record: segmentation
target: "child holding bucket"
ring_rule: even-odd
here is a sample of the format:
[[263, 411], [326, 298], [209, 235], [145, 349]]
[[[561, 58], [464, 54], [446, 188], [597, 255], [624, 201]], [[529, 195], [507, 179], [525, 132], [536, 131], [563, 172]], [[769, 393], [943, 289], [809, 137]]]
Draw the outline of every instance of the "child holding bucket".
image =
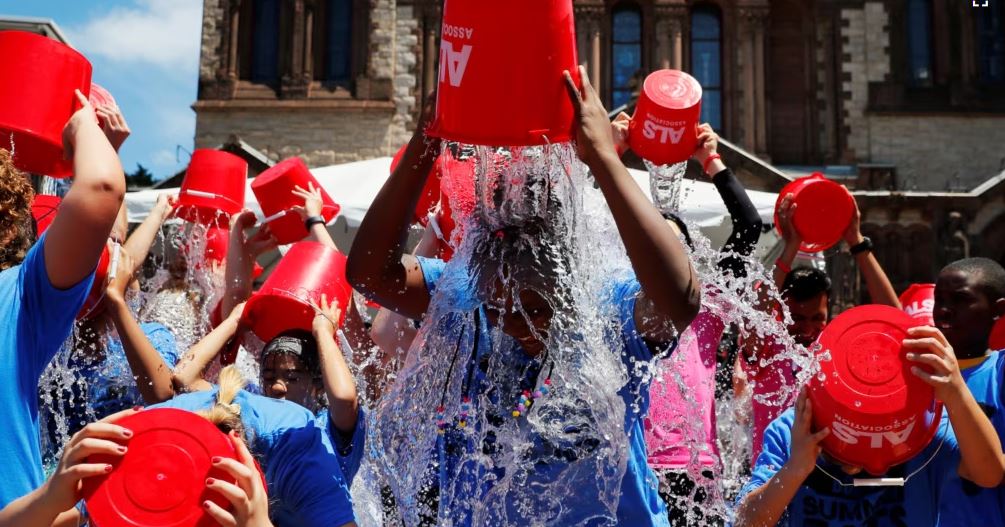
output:
[[805, 390], [800, 393], [794, 409], [789, 409], [770, 424], [764, 434], [764, 445], [755, 465], [752, 478], [741, 491], [736, 517], [737, 527], [775, 525], [784, 519], [786, 525], [939, 525], [939, 496], [953, 472], [981, 487], [992, 488], [1000, 484], [1005, 473], [1005, 461], [999, 440], [990, 422], [966, 387], [954, 350], [941, 332], [934, 328], [916, 327], [909, 330], [902, 346], [908, 350], [905, 358], [914, 364], [910, 372], [934, 388], [935, 397], [944, 404], [948, 418], [932, 425], [937, 428], [933, 441], [907, 462], [890, 468], [885, 476], [899, 478], [899, 484], [865, 479], [866, 485], [856, 484], [854, 477], [862, 472], [862, 467], [841, 464], [822, 451], [821, 442], [833, 431], [829, 428], [814, 430], [812, 426], [814, 408]]
[[[553, 416], [571, 443], [579, 437], [586, 442], [555, 453], [556, 444], [533, 443], [526, 462], [537, 469], [523, 488], [566, 488], [569, 492], [560, 512], [541, 504], [536, 508], [513, 503], [499, 503], [509, 521], [527, 524], [553, 521], [556, 513], [567, 515], [569, 523], [615, 521], [623, 525], [667, 525], [665, 506], [657, 494], [642, 435], [641, 419], [648, 404], [644, 379], [628, 363], [645, 362], [669, 350], [676, 343], [676, 328], [686, 328], [699, 308], [699, 286], [685, 249], [621, 164], [612, 143], [610, 124], [598, 96], [581, 67], [582, 91], [565, 75], [577, 119], [577, 151], [594, 175], [620, 229], [635, 275], [615, 281], [602, 301], [614, 318], [608, 344], [624, 351], [619, 357], [630, 381], [618, 395], [623, 398], [623, 410], [613, 418], [629, 444], [626, 470], [616, 485], [615, 511], [596, 497], [601, 484], [598, 473], [580, 474], [575, 483], [557, 479], [554, 475], [577, 462], [576, 448], [590, 450], [592, 444], [579, 414]], [[546, 396], [551, 378], [543, 363], [547, 360], [548, 329], [563, 309], [558, 275], [566, 257], [557, 248], [544, 246], [537, 251], [521, 244], [521, 237], [550, 236], [547, 223], [532, 221], [520, 228], [503, 228], [493, 235], [465, 239], [478, 241], [471, 257], [472, 290], [464, 290], [464, 305], [475, 304], [474, 312], [461, 318], [453, 314], [423, 323], [447, 326], [473, 319], [473, 335], [461, 341], [457, 352], [470, 343], [471, 359], [457, 364], [465, 391], [457, 419], [436, 418], [440, 432], [434, 444], [439, 461], [439, 519], [459, 525], [470, 524], [479, 504], [493, 497], [500, 479], [509, 476], [491, 466], [501, 461], [507, 449], [488, 438], [481, 444], [470, 441], [483, 427], [511, 421], [526, 424], [528, 403], [519, 398]], [[362, 223], [349, 259], [346, 275], [357, 288], [386, 307], [416, 320], [429, 311], [434, 293], [448, 282], [444, 262], [405, 255], [404, 244], [412, 213], [436, 156], [426, 154], [429, 141], [424, 132], [433, 110], [429, 100], [422, 118], [399, 166], [385, 184]], [[489, 379], [482, 364], [497, 364], [505, 383]], [[508, 291], [496, 272], [510, 276], [522, 289]], [[493, 341], [500, 332], [506, 335], [497, 350]], [[414, 409], [431, 417], [433, 407]], [[419, 462], [413, 474], [421, 474], [426, 466]], [[589, 413], [589, 408], [579, 407], [575, 413]], [[490, 460], [476, 460], [483, 451]], [[428, 373], [441, 379], [443, 371]], [[455, 257], [450, 266], [464, 261]]]
[[[1002, 383], [1005, 378], [1005, 353], [990, 348], [989, 336], [996, 321], [1005, 316], [1005, 270], [998, 262], [985, 258], [970, 258], [951, 263], [943, 268], [937, 277], [933, 315], [936, 327], [943, 333], [957, 355], [962, 375], [970, 392], [994, 426], [1000, 440], [1005, 437], [1005, 394], [1002, 390]], [[940, 525], [949, 527], [977, 525], [1005, 525], [1005, 487], [982, 488], [951, 473], [939, 499]]]
[[[783, 252], [776, 261], [773, 272], [776, 287], [793, 321], [787, 327], [787, 332], [797, 344], [805, 348], [812, 346], [829, 322], [831, 281], [825, 272], [811, 267], [791, 267], [803, 242], [792, 221], [797, 207], [792, 194], [782, 196], [778, 211], [778, 220], [784, 244]], [[789, 360], [776, 360], [762, 367], [759, 360], [773, 357], [785, 351], [779, 343], [754, 335], [743, 342], [743, 357], [738, 357], [746, 382], [752, 384], [752, 463], [757, 459], [761, 446], [763, 433], [768, 424], [782, 412], [792, 398], [787, 396], [785, 404], [771, 404], [763, 399], [778, 399], [778, 394], [796, 394], [795, 368]], [[861, 276], [865, 283], [872, 303], [901, 308], [899, 299], [884, 270], [872, 252], [872, 242], [860, 233], [861, 214], [853, 197], [853, 216], [842, 237], [854, 257]], [[783, 306], [771, 305], [762, 294], [762, 309], [773, 313], [781, 310]]]
[[124, 175], [116, 153], [99, 126], [94, 110], [78, 90], [75, 96], [81, 108], [68, 120], [63, 134], [65, 150], [71, 154], [75, 179], [52, 224], [33, 247], [30, 237], [32, 191], [25, 176], [12, 166], [9, 153], [0, 153], [0, 202], [5, 204], [0, 210], [0, 234], [3, 238], [0, 270], [0, 360], [5, 366], [0, 374], [0, 413], [6, 416], [7, 425], [0, 437], [0, 451], [8, 464], [0, 484], [0, 506], [5, 506], [16, 498], [25, 495], [42, 484], [42, 463], [39, 443], [37, 395], [38, 382], [43, 370], [70, 332], [74, 319], [91, 287], [95, 267], [104, 248], [125, 192]]

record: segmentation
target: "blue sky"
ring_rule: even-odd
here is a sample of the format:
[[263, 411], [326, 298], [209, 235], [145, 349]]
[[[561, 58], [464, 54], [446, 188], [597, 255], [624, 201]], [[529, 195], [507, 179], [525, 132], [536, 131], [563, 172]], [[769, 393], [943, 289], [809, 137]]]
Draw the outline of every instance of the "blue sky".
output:
[[157, 179], [172, 175], [186, 166], [193, 143], [196, 117], [191, 108], [197, 93], [199, 50], [201, 34], [202, 0], [101, 0], [88, 2], [77, 0], [0, 0], [0, 14], [51, 18], [58, 24], [73, 46], [87, 56], [93, 66], [93, 80], [110, 91], [123, 111], [133, 133], [120, 151], [125, 171], [133, 172], [138, 162], [150, 169]]

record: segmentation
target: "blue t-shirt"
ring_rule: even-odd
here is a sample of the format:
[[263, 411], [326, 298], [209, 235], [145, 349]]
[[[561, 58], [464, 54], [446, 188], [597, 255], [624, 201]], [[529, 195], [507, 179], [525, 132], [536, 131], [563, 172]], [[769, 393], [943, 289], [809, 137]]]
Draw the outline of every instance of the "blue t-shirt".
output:
[[318, 427], [326, 431], [330, 437], [336, 451], [342, 471], [350, 488], [361, 465], [366, 434], [366, 413], [361, 406], [358, 411], [356, 426], [350, 438], [335, 428], [331, 422], [328, 408], [318, 412], [316, 419]]
[[[989, 489], [977, 485], [960, 477], [954, 470], [947, 478], [940, 500], [940, 526], [1005, 525], [1005, 487], [1001, 486]], [[992, 355], [979, 365], [966, 369], [961, 372], [973, 396], [990, 420], [1000, 439], [1005, 436], [1005, 404], [1001, 387], [1002, 377], [1005, 373], [1005, 353], [999, 352]]]
[[[270, 515], [277, 527], [325, 527], [340, 526], [355, 520], [348, 482], [342, 471], [340, 460], [324, 428], [319, 427], [314, 415], [308, 410], [292, 402], [255, 395], [242, 390], [235, 398], [234, 403], [240, 405], [242, 421], [246, 428], [252, 454], [256, 457], [265, 473], [270, 501]], [[217, 391], [213, 390], [186, 394], [150, 408], [169, 407], [195, 412], [210, 408], [215, 402]]]
[[68, 290], [57, 290], [49, 280], [45, 264], [44, 236], [31, 248], [22, 264], [0, 272], [0, 413], [4, 421], [0, 439], [0, 457], [5, 464], [0, 484], [0, 509], [44, 483], [40, 447], [37, 389], [43, 370], [69, 335], [75, 318], [91, 288], [93, 274]]
[[[622, 360], [628, 370], [629, 382], [619, 391], [626, 408], [624, 427], [629, 447], [626, 470], [621, 483], [617, 512], [618, 525], [635, 526], [668, 525], [666, 506], [658, 494], [656, 477], [649, 467], [641, 420], [649, 406], [648, 383], [634, 363], [651, 361], [654, 355], [635, 327], [634, 309], [640, 286], [635, 276], [628, 276], [610, 286], [603, 301], [615, 309], [618, 319], [619, 334], [609, 335], [610, 339], [620, 339], [624, 352]], [[463, 429], [450, 426], [437, 442], [441, 488], [454, 489], [451, 496], [440, 491], [440, 514], [450, 518], [454, 525], [470, 525], [471, 506], [492, 489], [492, 483], [506, 476], [501, 468], [489, 468], [474, 461], [476, 452], [505, 455], [504, 448], [496, 447], [487, 436], [484, 444], [477, 445]], [[567, 444], [554, 444], [534, 438], [534, 446], [524, 456], [524, 463], [537, 463], [524, 486], [544, 486], [557, 484], [561, 473], [566, 488], [588, 489], [571, 495], [583, 497], [577, 501], [561, 503], [561, 508], [579, 518], [568, 520], [580, 525], [606, 524], [607, 508], [598, 499], [598, 474], [580, 474], [576, 481], [569, 481], [559, 460], [584, 448], [584, 443], [595, 440], [587, 431], [577, 429], [578, 424], [589, 424], [572, 416], [564, 416]], [[473, 403], [484, 398], [491, 405], [483, 410], [487, 421], [507, 419], [522, 389], [530, 389], [542, 366], [537, 358], [531, 358], [516, 345], [509, 349], [492, 349], [490, 329], [483, 308], [479, 307], [479, 332], [473, 365], [485, 364], [490, 353], [506, 353], [506, 359], [499, 362], [511, 365], [507, 380], [488, 381], [483, 367], [473, 367], [467, 395]], [[419, 257], [419, 263], [431, 295], [445, 270], [444, 261]], [[544, 520], [540, 511], [527, 511], [514, 504], [506, 513], [510, 520], [523, 517], [530, 523]], [[436, 324], [455, 324], [455, 317], [448, 316]], [[464, 466], [458, 466], [462, 458], [455, 452], [466, 452]]]
[[[88, 394], [87, 399], [98, 419], [138, 405], [146, 405], [141, 395], [125, 354], [122, 343], [119, 339], [109, 339], [105, 352], [104, 360], [94, 364], [83, 365], [78, 371], [86, 381]], [[168, 368], [174, 368], [178, 359], [178, 352], [174, 335], [167, 327], [155, 322], [139, 324], [151, 344], [165, 362]]]
[[[938, 525], [938, 498], [948, 476], [958, 470], [960, 460], [958, 447], [948, 419], [943, 418], [932, 442], [920, 453], [905, 463], [891, 468], [885, 477], [907, 477], [904, 486], [868, 487], [851, 487], [854, 478], [844, 473], [839, 466], [819, 458], [817, 467], [801, 486], [780, 521], [778, 526], [837, 527], [868, 526], [873, 527], [918, 527]], [[768, 482], [789, 459], [794, 410], [790, 408], [769, 424], [764, 433], [763, 448], [757, 459], [750, 481], [742, 488], [738, 498], [738, 504], [751, 492]], [[820, 467], [846, 485], [842, 486], [821, 471]]]

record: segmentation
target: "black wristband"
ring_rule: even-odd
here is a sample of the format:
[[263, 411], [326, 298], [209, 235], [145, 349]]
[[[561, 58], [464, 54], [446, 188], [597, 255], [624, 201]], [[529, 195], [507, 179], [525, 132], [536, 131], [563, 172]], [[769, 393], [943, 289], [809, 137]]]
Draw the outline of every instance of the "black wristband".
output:
[[872, 251], [874, 247], [872, 240], [868, 237], [863, 237], [863, 241], [849, 248], [849, 252], [853, 255], [857, 255], [864, 252], [868, 251]]
[[304, 223], [307, 230], [310, 230], [315, 224], [319, 224], [323, 225], [327, 223], [325, 219], [321, 216], [311, 216], [306, 219]]

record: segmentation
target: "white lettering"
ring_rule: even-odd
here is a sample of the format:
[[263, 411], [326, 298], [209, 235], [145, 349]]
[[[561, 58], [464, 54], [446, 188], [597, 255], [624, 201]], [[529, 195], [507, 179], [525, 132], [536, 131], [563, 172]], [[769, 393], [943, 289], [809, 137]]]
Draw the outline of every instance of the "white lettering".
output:
[[472, 50], [472, 45], [463, 45], [459, 51], [455, 51], [453, 44], [449, 41], [445, 40], [441, 40], [440, 72], [439, 81], [441, 83], [448, 79], [450, 85], [454, 87], [460, 87]]
[[918, 314], [929, 314], [934, 312], [934, 299], [926, 299], [919, 302], [917, 301], [913, 302], [904, 308], [905, 312], [911, 316], [915, 316]]
[[860, 438], [866, 441], [870, 448], [882, 448], [884, 441], [888, 442], [892, 447], [905, 443], [913, 431], [916, 421], [912, 420], [899, 430], [879, 430], [888, 427], [867, 427], [876, 431], [857, 430], [840, 417], [831, 424], [831, 432], [838, 440], [851, 445], [858, 444]]
[[469, 28], [444, 24], [442, 32], [442, 36], [466, 39], [471, 39], [475, 28]]
[[658, 141], [662, 144], [666, 144], [669, 142], [673, 144], [678, 144], [683, 136], [685, 129], [684, 127], [677, 128], [660, 125], [650, 120], [646, 120], [643, 124], [643, 136], [650, 140], [657, 139], [657, 134], [659, 134]]

